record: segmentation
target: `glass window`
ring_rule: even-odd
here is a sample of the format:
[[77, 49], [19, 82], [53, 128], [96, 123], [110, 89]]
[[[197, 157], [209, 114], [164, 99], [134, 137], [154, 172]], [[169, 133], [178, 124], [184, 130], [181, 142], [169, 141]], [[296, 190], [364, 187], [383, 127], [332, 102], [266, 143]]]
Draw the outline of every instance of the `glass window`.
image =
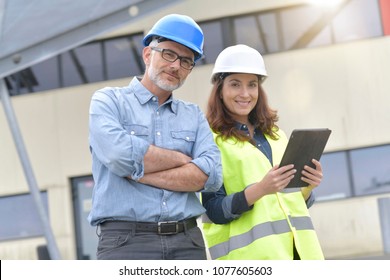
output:
[[205, 23], [200, 24], [204, 34], [205, 42], [204, 49], [204, 53], [205, 57], [201, 60], [196, 63], [199, 64], [214, 63], [218, 55], [224, 48], [221, 23], [220, 21], [215, 21], [211, 22]]
[[[31, 194], [23, 194], [20, 195], [0, 197], [0, 219], [1, 223], [0, 230], [0, 241], [4, 240], [43, 236], [44, 234], [43, 226], [35, 203]], [[48, 213], [48, 205], [47, 192], [41, 192], [41, 198], [47, 213]]]
[[60, 87], [58, 65], [58, 56], [55, 57], [51, 58], [35, 65], [31, 67], [37, 82], [36, 86], [34, 86], [34, 92], [58, 88]]
[[[287, 50], [295, 47], [294, 46], [302, 36], [313, 36], [314, 38], [316, 34], [309, 34], [307, 33], [314, 24], [316, 24], [323, 14], [323, 10], [319, 9], [319, 7], [314, 5], [303, 5], [305, 6], [300, 6], [290, 9], [286, 9], [280, 12], [281, 14], [281, 29], [284, 46], [284, 49]], [[300, 47], [307, 47], [304, 45]], [[309, 37], [308, 40], [311, 41]]]
[[[265, 14], [258, 15], [258, 19], [262, 28], [262, 30], [264, 53], [271, 53], [280, 51], [282, 49], [281, 44], [279, 37], [277, 22], [276, 17], [277, 19], [277, 13], [269, 13]], [[259, 49], [260, 53], [263, 49]]]
[[[24, 77], [29, 76], [30, 76], [29, 73], [31, 73], [31, 69], [28, 68], [13, 74], [5, 78], [5, 82], [9, 91], [10, 95], [18, 95], [30, 92], [32, 91], [32, 86], [28, 85], [28, 83], [26, 83], [26, 78]], [[35, 83], [31, 84], [35, 86]], [[28, 81], [32, 79], [28, 79], [27, 80]]]
[[58, 57], [54, 57], [34, 65], [18, 72], [7, 77], [6, 78], [6, 83], [8, 88], [11, 95], [15, 95], [27, 93], [32, 92], [38, 92], [51, 89], [60, 87], [59, 81], [58, 66]]
[[378, 1], [366, 0], [355, 0], [349, 2], [340, 12], [333, 21], [334, 27], [335, 41], [336, 43], [358, 39], [370, 38], [371, 37], [382, 36], [381, 19], [378, 5]]
[[108, 80], [121, 78], [143, 74], [144, 70], [144, 63], [142, 57], [142, 51], [143, 47], [142, 41], [143, 37], [140, 35], [133, 35], [135, 36], [119, 38], [104, 41], [105, 55], [105, 60], [107, 71], [107, 78]]
[[63, 87], [71, 86], [95, 82], [102, 81], [103, 79], [103, 64], [100, 45], [99, 43], [92, 43], [77, 48], [65, 53], [61, 55], [62, 77]]
[[103, 62], [101, 52], [101, 48], [99, 43], [93, 43], [84, 45], [77, 48], [69, 51], [60, 55], [61, 69], [61, 73], [62, 77], [61, 82], [63, 87], [72, 86], [88, 83], [102, 81], [103, 79]]
[[254, 16], [248, 16], [244, 17], [238, 17], [233, 20], [234, 24], [235, 36], [238, 44], [245, 44], [252, 47], [256, 49], [261, 53], [265, 53], [266, 51], [264, 44], [263, 39], [264, 34], [260, 24], [259, 18]]
[[323, 179], [320, 185], [314, 190], [317, 201], [334, 199], [345, 198], [352, 196], [351, 189], [351, 185], [350, 178], [348, 170], [348, 164], [346, 154], [345, 152], [336, 152], [334, 153], [327, 153], [322, 156], [320, 161], [323, 169]]
[[382, 193], [386, 192], [390, 192], [390, 145], [386, 145], [355, 150], [350, 151], [350, 155], [352, 167], [353, 179], [356, 195], [365, 195]]
[[[96, 42], [81, 46], [73, 50], [75, 55], [71, 54], [72, 61], [76, 67], [77, 72], [80, 76], [85, 76], [85, 83], [91, 83], [96, 82], [104, 80], [103, 75], [103, 64], [101, 46], [101, 42]], [[84, 77], [80, 78], [84, 83]]]
[[65, 87], [79, 85], [83, 83], [83, 82], [82, 78], [78, 72], [76, 64], [74, 60], [74, 52], [73, 54], [72, 51], [68, 52], [67, 52], [60, 55], [61, 69], [61, 83], [62, 87]]
[[94, 185], [93, 176], [84, 176], [82, 177], [71, 178], [72, 185], [73, 203], [74, 209], [75, 227], [76, 233], [77, 251], [78, 259], [96, 259], [96, 251], [98, 240], [96, 233], [96, 227], [91, 226], [88, 221], [88, 216], [92, 206], [92, 194]]

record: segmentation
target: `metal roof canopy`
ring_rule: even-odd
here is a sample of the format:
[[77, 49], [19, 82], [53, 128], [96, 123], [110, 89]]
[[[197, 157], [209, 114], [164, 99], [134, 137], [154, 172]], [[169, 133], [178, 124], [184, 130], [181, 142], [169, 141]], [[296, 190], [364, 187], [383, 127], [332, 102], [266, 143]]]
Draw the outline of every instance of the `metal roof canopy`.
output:
[[40, 197], [39, 190], [24, 144], [6, 85], [3, 78], [7, 76], [81, 45], [124, 24], [130, 23], [146, 15], [173, 4], [180, 0], [84, 0], [80, 1], [64, 0], [41, 0], [37, 1], [23, 0], [0, 0], [0, 98], [2, 102], [9, 126], [11, 130], [28, 185], [38, 211], [44, 231], [49, 253], [51, 259], [61, 259], [47, 215]]

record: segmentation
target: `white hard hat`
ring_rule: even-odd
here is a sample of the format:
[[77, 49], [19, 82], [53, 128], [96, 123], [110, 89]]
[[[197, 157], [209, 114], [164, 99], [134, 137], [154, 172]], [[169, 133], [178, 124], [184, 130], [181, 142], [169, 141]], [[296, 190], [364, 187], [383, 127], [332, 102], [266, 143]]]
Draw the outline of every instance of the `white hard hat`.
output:
[[212, 72], [212, 77], [217, 73], [246, 73], [259, 75], [264, 77], [268, 75], [267, 74], [265, 67], [264, 61], [260, 53], [255, 49], [243, 44], [239, 44], [237, 45], [231, 46], [224, 49], [218, 56], [214, 65]]

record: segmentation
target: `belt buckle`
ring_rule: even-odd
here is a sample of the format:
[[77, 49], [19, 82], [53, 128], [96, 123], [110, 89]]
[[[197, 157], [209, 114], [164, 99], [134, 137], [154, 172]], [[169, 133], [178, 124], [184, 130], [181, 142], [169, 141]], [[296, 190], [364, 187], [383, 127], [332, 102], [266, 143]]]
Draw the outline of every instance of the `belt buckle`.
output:
[[179, 233], [179, 223], [175, 221], [167, 221], [165, 222], [158, 222], [158, 228], [157, 230], [159, 235], [171, 235]]

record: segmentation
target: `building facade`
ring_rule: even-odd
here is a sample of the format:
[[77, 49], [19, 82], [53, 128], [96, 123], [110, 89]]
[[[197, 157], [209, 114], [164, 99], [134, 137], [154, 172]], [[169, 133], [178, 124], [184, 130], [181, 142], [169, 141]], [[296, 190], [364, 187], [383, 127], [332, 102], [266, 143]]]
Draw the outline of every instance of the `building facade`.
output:
[[[269, 76], [263, 85], [268, 95], [271, 106], [278, 111], [280, 117], [279, 126], [289, 135], [294, 128], [328, 127], [333, 131], [321, 160], [324, 168], [324, 182], [316, 190], [317, 203], [309, 209], [327, 260], [389, 253], [390, 228], [388, 219], [390, 208], [390, 101], [388, 75], [390, 71], [390, 0], [347, 0], [319, 6], [319, 1], [260, 1], [254, 0], [236, 1], [216, 0], [212, 1], [189, 0], [160, 11], [79, 47], [12, 75], [5, 79], [40, 190], [61, 255], [63, 259], [93, 259], [97, 238], [94, 230], [86, 221], [91, 205], [90, 196], [93, 185], [91, 174], [91, 160], [88, 144], [88, 116], [89, 102], [95, 90], [107, 86], [126, 86], [133, 76], [143, 74], [143, 63], [140, 59], [142, 37], [158, 18], [169, 13], [188, 14], [199, 23], [205, 34], [205, 57], [195, 67], [184, 86], [174, 93], [176, 97], [196, 103], [204, 110], [211, 89], [210, 76], [215, 58], [224, 47], [239, 43], [247, 44], [259, 50], [263, 55]], [[0, 113], [0, 216], [4, 226], [0, 227], [0, 259], [35, 259], [44, 258], [45, 239], [30, 196], [22, 167], [5, 116]]]

